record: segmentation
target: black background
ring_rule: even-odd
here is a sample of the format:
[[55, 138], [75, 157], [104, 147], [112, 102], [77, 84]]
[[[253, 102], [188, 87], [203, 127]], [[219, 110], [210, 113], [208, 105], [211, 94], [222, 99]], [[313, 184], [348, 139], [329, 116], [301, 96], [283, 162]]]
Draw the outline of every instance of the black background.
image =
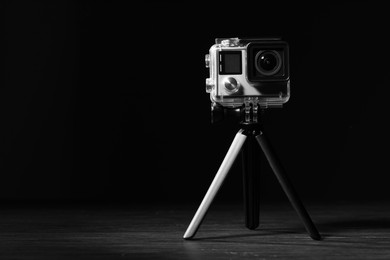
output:
[[[205, 80], [209, 72], [204, 66], [204, 56], [217, 37], [255, 37], [280, 36], [290, 44], [291, 98], [284, 108], [267, 111], [264, 118], [265, 129], [299, 193], [306, 200], [381, 200], [390, 198], [388, 161], [389, 133], [389, 58], [388, 15], [385, 5], [349, 2], [334, 4], [266, 4], [262, 2], [241, 2], [233, 4], [167, 3], [125, 4], [121, 2], [87, 1], [82, 2], [60, 1], [2, 2], [4, 13], [4, 74], [1, 89], [0, 199], [4, 201], [26, 200], [123, 201], [132, 203], [165, 202], [198, 203], [205, 194], [239, 126], [230, 122], [218, 126], [210, 125], [210, 98], [205, 92]], [[217, 198], [223, 201], [241, 200], [241, 167], [236, 163]], [[286, 200], [268, 165], [263, 164], [261, 190], [263, 200]]]

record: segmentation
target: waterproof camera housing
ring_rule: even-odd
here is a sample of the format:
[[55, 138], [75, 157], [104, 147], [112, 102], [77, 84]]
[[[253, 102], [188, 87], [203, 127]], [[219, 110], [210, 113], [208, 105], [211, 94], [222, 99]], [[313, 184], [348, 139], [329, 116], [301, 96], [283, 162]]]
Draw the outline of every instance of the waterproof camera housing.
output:
[[209, 95], [213, 105], [219, 105], [226, 108], [237, 108], [249, 103], [254, 104], [258, 104], [260, 108], [280, 107], [289, 100], [290, 94], [289, 53], [288, 44], [280, 39], [261, 38], [257, 39], [222, 38], [217, 38], [215, 43], [206, 55], [206, 65], [209, 69], [210, 77], [206, 79], [206, 92], [211, 94]]

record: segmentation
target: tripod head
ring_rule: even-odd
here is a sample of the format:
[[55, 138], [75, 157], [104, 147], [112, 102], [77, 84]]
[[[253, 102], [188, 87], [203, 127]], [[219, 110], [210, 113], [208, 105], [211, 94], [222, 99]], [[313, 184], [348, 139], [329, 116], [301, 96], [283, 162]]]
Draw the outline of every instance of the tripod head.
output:
[[246, 98], [243, 106], [239, 107], [226, 107], [212, 101], [211, 108], [211, 120], [212, 124], [217, 124], [225, 120], [230, 120], [244, 125], [259, 124], [260, 120], [260, 116], [264, 113], [265, 109], [261, 107], [258, 103], [258, 99]]

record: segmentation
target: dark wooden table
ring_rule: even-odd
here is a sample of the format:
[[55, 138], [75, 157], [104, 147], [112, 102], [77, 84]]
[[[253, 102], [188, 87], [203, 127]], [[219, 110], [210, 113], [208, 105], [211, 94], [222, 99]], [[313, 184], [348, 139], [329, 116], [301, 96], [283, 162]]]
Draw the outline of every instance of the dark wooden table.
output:
[[244, 228], [242, 205], [213, 205], [194, 240], [186, 241], [181, 238], [193, 215], [197, 206], [171, 205], [146, 206], [112, 205], [54, 205], [5, 206], [0, 209], [0, 259], [203, 259], [369, 259], [390, 259], [390, 206], [386, 203], [345, 203], [330, 204], [306, 204], [307, 208], [323, 237], [323, 241], [315, 241], [309, 238], [302, 224], [289, 204], [270, 204], [262, 205], [260, 229], [253, 231]]

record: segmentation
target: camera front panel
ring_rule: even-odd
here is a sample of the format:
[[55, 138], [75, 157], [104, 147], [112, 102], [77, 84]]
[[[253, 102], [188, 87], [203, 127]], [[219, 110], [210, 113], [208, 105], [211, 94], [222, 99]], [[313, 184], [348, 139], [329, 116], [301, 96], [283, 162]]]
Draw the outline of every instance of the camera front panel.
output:
[[212, 46], [207, 56], [210, 69], [210, 78], [206, 79], [207, 90], [210, 94], [211, 100], [225, 107], [235, 107], [242, 106], [245, 99], [251, 98], [258, 99], [261, 106], [265, 107], [280, 106], [288, 101], [290, 93], [289, 88], [289, 72], [288, 49], [287, 43], [281, 41], [257, 40], [247, 42], [243, 41], [241, 42], [236, 38], [232, 38], [236, 40], [233, 44], [224, 44], [218, 43]]

